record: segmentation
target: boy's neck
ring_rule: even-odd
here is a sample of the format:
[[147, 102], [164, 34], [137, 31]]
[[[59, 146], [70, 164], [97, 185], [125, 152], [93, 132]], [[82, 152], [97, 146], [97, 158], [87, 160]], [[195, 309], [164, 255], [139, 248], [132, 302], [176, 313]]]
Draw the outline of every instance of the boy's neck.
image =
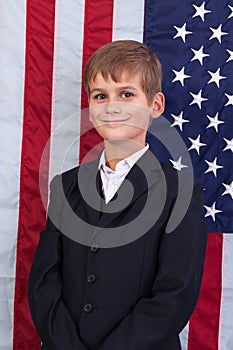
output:
[[128, 157], [132, 154], [138, 151], [144, 147], [145, 147], [145, 143], [143, 144], [134, 141], [117, 139], [118, 140], [104, 141], [105, 147], [105, 154], [106, 164], [110, 169], [115, 170], [117, 163], [122, 160]]

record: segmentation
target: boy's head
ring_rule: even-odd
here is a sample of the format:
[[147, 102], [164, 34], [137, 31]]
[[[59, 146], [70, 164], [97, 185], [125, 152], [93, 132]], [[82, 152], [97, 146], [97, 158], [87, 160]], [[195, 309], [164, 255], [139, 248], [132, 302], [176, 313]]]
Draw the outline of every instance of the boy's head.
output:
[[108, 79], [110, 76], [113, 81], [117, 82], [120, 80], [122, 73], [127, 72], [129, 75], [140, 74], [141, 84], [149, 105], [151, 104], [156, 93], [161, 91], [162, 72], [161, 65], [158, 59], [148, 48], [145, 44], [131, 40], [118, 40], [120, 41], [115, 41], [103, 46], [95, 52], [89, 60], [85, 69], [84, 78], [84, 82], [88, 97], [90, 97], [90, 85], [95, 79], [97, 74], [100, 73], [104, 79]]
[[155, 55], [144, 44], [130, 40], [114, 41], [106, 45], [97, 50], [90, 59], [87, 64], [84, 77], [85, 86], [87, 91], [89, 102], [89, 117], [95, 128], [105, 141], [110, 140], [120, 140], [126, 142], [128, 147], [130, 141], [135, 141], [131, 145], [145, 145], [146, 133], [152, 119], [156, 118], [163, 113], [164, 107], [164, 97], [161, 91], [161, 66]]

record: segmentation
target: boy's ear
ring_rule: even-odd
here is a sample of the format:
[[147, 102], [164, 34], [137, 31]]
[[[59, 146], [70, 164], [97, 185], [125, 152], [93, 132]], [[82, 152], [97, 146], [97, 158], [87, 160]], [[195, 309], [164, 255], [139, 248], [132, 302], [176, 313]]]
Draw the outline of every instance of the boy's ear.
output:
[[152, 118], [156, 118], [161, 115], [164, 111], [165, 105], [165, 97], [163, 93], [161, 92], [157, 92], [159, 93], [156, 93], [153, 99], [152, 104], [152, 111], [151, 116]]

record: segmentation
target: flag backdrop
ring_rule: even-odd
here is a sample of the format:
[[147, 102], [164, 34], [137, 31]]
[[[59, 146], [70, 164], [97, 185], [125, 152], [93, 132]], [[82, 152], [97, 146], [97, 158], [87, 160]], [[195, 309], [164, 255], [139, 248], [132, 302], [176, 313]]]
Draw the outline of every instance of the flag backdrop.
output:
[[[71, 135], [79, 140], [72, 152], [67, 155], [64, 166], [67, 169], [75, 166], [100, 139], [93, 130], [84, 134], [89, 122], [78, 112], [88, 105], [82, 84], [83, 69], [90, 55], [102, 45], [116, 39], [133, 39], [145, 42], [158, 56], [162, 63], [164, 72], [163, 87], [167, 103], [164, 115], [179, 132], [189, 150], [193, 163], [195, 175], [202, 179], [205, 189], [205, 210], [209, 234], [203, 281], [199, 299], [192, 317], [181, 335], [182, 350], [233, 350], [233, 197], [233, 126], [233, 1], [205, 0], [181, 0], [175, 2], [171, 0], [98, 0], [0, 0], [0, 184], [0, 216], [1, 220], [0, 239], [0, 350], [39, 350], [40, 342], [32, 323], [27, 301], [27, 284], [28, 274], [38, 240], [40, 231], [45, 223], [45, 212], [39, 189], [39, 172], [42, 154], [47, 143], [43, 178], [47, 183], [55, 175], [54, 164], [60, 152], [57, 139], [69, 140]], [[179, 168], [184, 165], [182, 157], [171, 161], [160, 145], [152, 142], [152, 146], [160, 159]], [[74, 113], [78, 115], [76, 126], [71, 130], [62, 129], [57, 133], [58, 126]]]

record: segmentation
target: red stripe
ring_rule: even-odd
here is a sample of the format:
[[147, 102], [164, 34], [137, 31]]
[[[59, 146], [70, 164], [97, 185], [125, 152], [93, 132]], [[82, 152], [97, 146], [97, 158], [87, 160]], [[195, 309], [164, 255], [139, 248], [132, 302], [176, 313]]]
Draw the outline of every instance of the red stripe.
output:
[[221, 299], [222, 279], [222, 259], [223, 237], [222, 233], [209, 233], [208, 238], [207, 251], [206, 255], [204, 272], [201, 290], [198, 302], [190, 321], [188, 349], [191, 350], [218, 350], [219, 323]]
[[[86, 0], [85, 8], [84, 31], [83, 54], [83, 67], [82, 69], [83, 73], [87, 62], [91, 55], [100, 47], [107, 43], [112, 41], [112, 30], [113, 8], [113, 0], [104, 0], [98, 1]], [[80, 128], [81, 132], [80, 147], [80, 163], [86, 154], [86, 153], [102, 140], [95, 130], [90, 130], [91, 124], [86, 113], [83, 113], [81, 120], [81, 124]], [[82, 97], [81, 106], [82, 110], [88, 107], [88, 103], [87, 98], [84, 87], [82, 84]], [[86, 130], [88, 130], [85, 134]]]
[[[50, 136], [51, 118], [51, 106], [54, 36], [55, 0], [27, 0], [27, 7], [26, 40], [24, 114], [23, 137], [21, 163], [20, 196], [16, 269], [15, 299], [14, 310], [14, 327], [13, 350], [36, 350], [40, 349], [40, 342], [32, 322], [28, 305], [27, 291], [28, 287], [28, 275], [39, 236], [39, 231], [44, 227], [45, 221], [45, 211], [41, 200], [39, 188], [39, 169], [41, 157], [46, 143]], [[48, 178], [48, 171], [46, 171], [45, 179], [47, 184]]]

